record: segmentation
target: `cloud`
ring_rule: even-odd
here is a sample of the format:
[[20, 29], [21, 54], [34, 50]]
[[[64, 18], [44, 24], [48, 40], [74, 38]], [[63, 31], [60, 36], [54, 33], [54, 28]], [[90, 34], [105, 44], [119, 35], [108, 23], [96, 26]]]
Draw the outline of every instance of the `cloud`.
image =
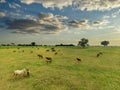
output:
[[24, 19], [15, 20], [17, 19], [13, 20], [7, 20], [6, 23], [8, 25], [8, 29], [27, 29], [29, 27], [37, 26], [38, 24], [38, 23], [32, 20]]
[[65, 20], [69, 18], [66, 16], [55, 15], [55, 18], [57, 18], [62, 21], [63, 20]]
[[52, 13], [44, 14], [46, 13], [40, 13], [39, 16], [40, 19], [47, 19], [45, 20], [50, 19], [54, 17]]
[[113, 8], [117, 8], [120, 7], [120, 0], [72, 0], [74, 1], [74, 5], [77, 5], [77, 9], [84, 10], [89, 10], [87, 11], [96, 10], [109, 10]]
[[105, 15], [101, 18], [105, 19], [109, 19], [111, 17], [107, 15]]
[[74, 28], [76, 28], [78, 30], [97, 30], [95, 29], [99, 30], [107, 28], [112, 28], [107, 26], [109, 25], [107, 24], [111, 23], [107, 20], [102, 19], [104, 20], [97, 20], [92, 22], [86, 19], [85, 19], [80, 21], [76, 20], [72, 20], [68, 22], [68, 26]]
[[7, 15], [3, 12], [0, 12], [0, 18], [5, 17]]
[[116, 26], [118, 27], [114, 27], [114, 32], [116, 33], [120, 33], [120, 26]]
[[66, 6], [72, 5], [72, 0], [21, 0], [22, 3], [30, 4], [33, 3], [40, 3], [46, 8], [50, 8], [59, 7], [57, 8], [61, 9], [64, 7], [68, 7]]
[[62, 23], [61, 18], [66, 17], [64, 16], [59, 16], [59, 18], [54, 15], [50, 13], [46, 14], [47, 13], [41, 13], [38, 15], [38, 19], [28, 19], [30, 18], [26, 19], [20, 19], [8, 20], [5, 22], [8, 27], [7, 29], [14, 30], [11, 32], [16, 33], [27, 34], [31, 34], [35, 33], [36, 34], [43, 33], [52, 34], [57, 33], [62, 31], [67, 30], [67, 26], [63, 24], [63, 21]]
[[120, 0], [21, 0], [22, 3], [30, 4], [33, 3], [40, 3], [46, 8], [52, 8], [56, 7], [60, 9], [63, 9], [63, 7], [73, 6], [75, 8], [81, 10], [89, 10], [87, 11], [96, 10], [110, 10], [111, 9], [120, 7]]
[[103, 26], [108, 24], [110, 22], [107, 20], [103, 20], [99, 21], [94, 21], [93, 24], [95, 26]]
[[5, 3], [7, 1], [3, 0], [0, 0], [0, 3]]
[[27, 14], [26, 16], [25, 14], [23, 18], [26, 19], [37, 21], [37, 17]]
[[[63, 30], [67, 30], [67, 26], [65, 24], [64, 26], [62, 20], [67, 19], [67, 17], [66, 16], [54, 15], [52, 13], [44, 14], [46, 13], [41, 13], [37, 16], [39, 16], [39, 22], [41, 26], [41, 30], [44, 31], [48, 31], [46, 32], [52, 33], [59, 32]], [[50, 31], [52, 32], [49, 32]]]
[[8, 4], [10, 8], [12, 8], [16, 9], [21, 7], [19, 4], [15, 3], [10, 3]]
[[68, 25], [71, 27], [83, 29], [82, 28], [88, 29], [90, 27], [88, 23], [88, 20], [86, 19], [84, 20], [79, 21], [77, 20], [72, 20], [68, 22]]
[[18, 12], [7, 11], [6, 14], [7, 12], [7, 16], [13, 18], [17, 18], [21, 16], [22, 15]]
[[119, 10], [113, 13], [112, 16], [114, 18], [116, 18], [120, 13], [120, 8]]

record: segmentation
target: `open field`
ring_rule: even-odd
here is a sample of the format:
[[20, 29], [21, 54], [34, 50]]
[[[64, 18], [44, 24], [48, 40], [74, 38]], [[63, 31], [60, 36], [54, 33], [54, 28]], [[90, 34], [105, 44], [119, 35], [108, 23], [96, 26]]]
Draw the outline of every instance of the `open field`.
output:
[[[20, 49], [16, 49], [19, 47], [0, 47], [0, 90], [120, 90], [120, 47], [91, 47], [83, 49], [79, 47], [54, 47], [58, 54], [56, 55], [51, 51], [46, 52], [46, 50], [49, 50], [53, 47], [20, 47]], [[22, 69], [25, 68], [29, 68], [30, 70], [30, 77], [24, 77], [20, 76], [16, 78], [13, 77], [13, 72], [18, 69]], [[47, 64], [44, 57], [48, 57], [52, 57], [53, 61], [52, 62]], [[101, 52], [104, 54], [99, 57], [96, 57], [97, 52]], [[43, 60], [42, 58], [38, 58], [37, 54], [39, 54], [43, 55]], [[77, 61], [76, 59], [77, 57], [81, 58], [81, 61]], [[33, 51], [33, 53], [30, 52]]]

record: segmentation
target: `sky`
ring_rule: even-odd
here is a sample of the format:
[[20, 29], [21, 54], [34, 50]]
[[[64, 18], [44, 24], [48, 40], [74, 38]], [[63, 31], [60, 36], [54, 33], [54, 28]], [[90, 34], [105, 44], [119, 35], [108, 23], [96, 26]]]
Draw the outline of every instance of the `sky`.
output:
[[77, 45], [77, 44], [79, 40], [80, 42], [81, 38], [86, 38], [89, 40], [89, 44], [92, 45], [100, 45], [100, 41], [106, 40], [110, 42], [110, 45], [120, 45], [120, 0], [0, 0], [0, 44], [6, 44], [13, 43], [20, 44], [18, 43], [24, 44], [22, 43], [28, 44], [32, 42], [36, 42], [36, 44], [45, 44], [50, 45], [61, 44], [73, 44]]

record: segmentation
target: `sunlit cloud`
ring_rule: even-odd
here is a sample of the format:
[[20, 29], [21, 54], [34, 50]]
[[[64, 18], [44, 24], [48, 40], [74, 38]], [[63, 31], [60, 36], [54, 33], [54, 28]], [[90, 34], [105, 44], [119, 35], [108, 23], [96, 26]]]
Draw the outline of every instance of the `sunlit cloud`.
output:
[[120, 0], [58, 0], [60, 1], [56, 0], [21, 0], [22, 3], [30, 4], [33, 3], [40, 3], [46, 8], [52, 8], [56, 7], [60, 9], [63, 9], [63, 7], [73, 6], [75, 8], [81, 10], [89, 10], [87, 11], [96, 10], [109, 10], [113, 8], [117, 8], [120, 7]]
[[89, 10], [87, 11], [96, 10], [109, 10], [113, 8], [117, 8], [120, 7], [120, 0], [73, 0], [73, 4], [76, 5], [77, 9], [84, 10]]
[[6, 13], [2, 12], [0, 12], [0, 18], [1, 18], [6, 16]]
[[63, 9], [63, 7], [68, 7], [66, 6], [72, 5], [72, 0], [21, 0], [22, 3], [30, 4], [33, 3], [40, 3], [46, 8], [52, 8], [56, 7], [60, 9]]

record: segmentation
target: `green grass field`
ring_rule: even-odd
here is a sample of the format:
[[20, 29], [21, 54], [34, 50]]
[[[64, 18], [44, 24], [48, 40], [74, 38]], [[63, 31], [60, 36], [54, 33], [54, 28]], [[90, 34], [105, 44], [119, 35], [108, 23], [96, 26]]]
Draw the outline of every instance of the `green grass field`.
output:
[[[90, 47], [83, 49], [79, 47], [55, 47], [55, 48], [58, 53], [57, 55], [54, 55], [54, 53], [50, 51], [51, 52], [46, 52], [47, 49], [51, 49], [51, 47], [40, 47], [37, 49], [38, 47], [22, 47], [18, 50], [17, 47], [0, 47], [0, 90], [120, 90], [120, 47]], [[19, 76], [15, 78], [13, 76], [14, 70], [20, 69], [24, 69], [22, 68], [29, 68], [30, 70], [30, 77], [25, 77]], [[52, 57], [53, 61], [52, 63], [47, 64], [45, 60], [47, 60], [45, 58], [41, 59], [37, 58], [37, 54], [41, 54], [45, 57], [47, 56]], [[96, 55], [99, 52], [104, 52], [102, 53], [104, 54], [97, 58]], [[78, 62], [75, 57], [78, 57], [82, 59], [82, 61]], [[31, 54], [30, 51], [34, 51]], [[12, 52], [15, 50], [17, 52]], [[24, 52], [21, 51], [24, 50]], [[59, 52], [57, 51], [60, 50]]]

